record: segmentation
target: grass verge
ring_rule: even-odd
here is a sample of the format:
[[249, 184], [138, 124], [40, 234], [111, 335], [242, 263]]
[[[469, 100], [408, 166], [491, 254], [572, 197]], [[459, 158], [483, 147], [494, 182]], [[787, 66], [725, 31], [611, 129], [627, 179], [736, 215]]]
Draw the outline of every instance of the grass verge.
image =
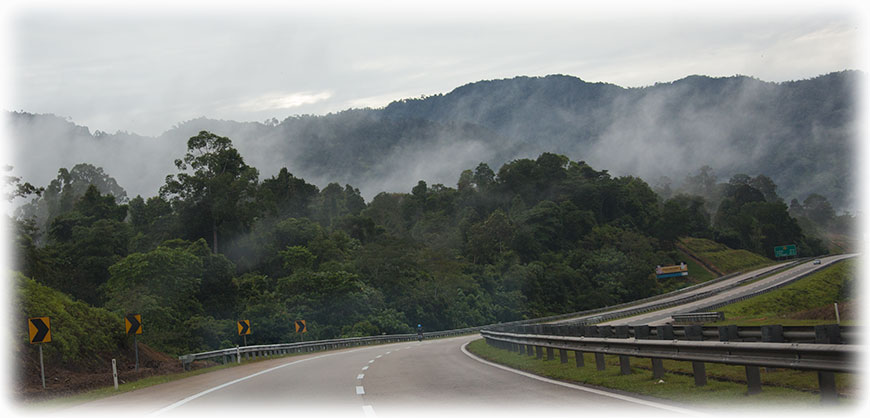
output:
[[[744, 406], [756, 404], [760, 406], [782, 405], [796, 408], [818, 406], [820, 402], [820, 396], [817, 392], [817, 378], [815, 373], [781, 369], [762, 369], [763, 391], [759, 394], [748, 396], [744, 368], [740, 366], [732, 366], [707, 363], [708, 385], [700, 387], [694, 386], [691, 362], [663, 361], [666, 373], [662, 380], [653, 380], [649, 359], [631, 358], [631, 375], [621, 375], [618, 356], [605, 356], [606, 368], [603, 372], [596, 369], [594, 357], [592, 353], [584, 353], [585, 367], [576, 367], [574, 352], [568, 351], [568, 363], [561, 363], [558, 352], [553, 362], [488, 346], [482, 338], [468, 344], [469, 351], [487, 360], [520, 370], [559, 380], [617, 390], [690, 404], [702, 405], [731, 403], [738, 401]], [[837, 384], [842, 396], [855, 393], [854, 376], [845, 374], [836, 374]], [[848, 400], [840, 403], [852, 403]]]
[[724, 245], [706, 239], [685, 237], [687, 238], [680, 238], [680, 243], [694, 256], [714, 266], [725, 274], [741, 271], [745, 271], [763, 267], [774, 264], [775, 262], [759, 255], [745, 250], [734, 250]]
[[716, 309], [725, 313], [726, 320], [709, 324], [714, 325], [810, 325], [829, 324], [835, 321], [833, 303], [844, 304], [841, 313], [841, 325], [854, 325], [854, 316], [848, 308], [854, 292], [854, 283], [856, 275], [857, 260], [845, 260], [774, 291]]

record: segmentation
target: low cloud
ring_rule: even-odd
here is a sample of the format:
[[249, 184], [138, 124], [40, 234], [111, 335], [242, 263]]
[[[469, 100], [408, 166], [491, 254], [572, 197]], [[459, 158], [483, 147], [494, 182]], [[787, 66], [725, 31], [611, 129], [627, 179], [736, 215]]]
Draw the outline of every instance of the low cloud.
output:
[[332, 91], [321, 91], [319, 92], [304, 92], [282, 93], [268, 93], [246, 101], [239, 104], [234, 107], [238, 110], [246, 112], [256, 112], [272, 110], [289, 109], [313, 104], [327, 100], [333, 97]]

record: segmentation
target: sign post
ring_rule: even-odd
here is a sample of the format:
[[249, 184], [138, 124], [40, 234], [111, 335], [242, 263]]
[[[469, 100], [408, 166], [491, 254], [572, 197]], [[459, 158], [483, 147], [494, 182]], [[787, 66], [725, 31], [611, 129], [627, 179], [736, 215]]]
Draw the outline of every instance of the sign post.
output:
[[139, 372], [139, 365], [138, 344], [137, 335], [142, 333], [141, 319], [141, 315], [137, 314], [127, 314], [125, 317], [125, 323], [126, 335], [134, 335], [135, 368], [135, 372]]
[[41, 374], [42, 385], [43, 389], [46, 389], [43, 356], [42, 343], [46, 343], [51, 341], [50, 322], [50, 317], [36, 317], [34, 318], [29, 318], [28, 323], [30, 342], [32, 344], [39, 344], [39, 355]]

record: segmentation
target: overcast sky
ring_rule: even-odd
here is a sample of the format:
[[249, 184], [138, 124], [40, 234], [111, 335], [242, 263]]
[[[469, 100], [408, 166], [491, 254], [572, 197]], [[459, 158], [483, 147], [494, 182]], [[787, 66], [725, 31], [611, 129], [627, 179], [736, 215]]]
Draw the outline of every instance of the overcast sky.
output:
[[478, 2], [434, 1], [432, 7], [404, 6], [404, 1], [342, 1], [294, 2], [292, 7], [273, 2], [249, 3], [243, 6], [211, 2], [173, 2], [147, 8], [120, 7], [109, 3], [10, 2], [2, 9], [4, 80], [2, 109], [61, 115], [97, 131], [125, 130], [145, 135], [158, 135], [176, 123], [198, 117], [254, 121], [304, 114], [324, 114], [354, 107], [381, 107], [396, 99], [443, 93], [470, 82], [526, 75], [568, 74], [587, 80], [636, 87], [671, 81], [693, 74], [718, 76], [749, 75], [769, 82], [802, 79], [845, 69], [867, 70], [859, 53], [866, 24], [865, 9], [856, 1], [719, 2], [721, 6], [693, 7], [694, 1], [607, 2], [592, 8], [564, 1]]

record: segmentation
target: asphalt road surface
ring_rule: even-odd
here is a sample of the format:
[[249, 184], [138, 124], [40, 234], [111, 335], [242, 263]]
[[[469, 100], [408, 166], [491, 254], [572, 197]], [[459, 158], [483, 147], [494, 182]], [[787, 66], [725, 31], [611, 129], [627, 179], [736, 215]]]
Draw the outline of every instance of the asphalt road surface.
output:
[[364, 417], [387, 417], [467, 415], [530, 416], [545, 414], [549, 416], [632, 415], [643, 412], [644, 416], [705, 415], [678, 405], [563, 383], [527, 375], [484, 362], [463, 349], [464, 345], [480, 336], [466, 336], [453, 338], [330, 351], [264, 361], [213, 372], [143, 389], [56, 411], [62, 414], [129, 416], [251, 415], [257, 413], [262, 416], [300, 414]]

